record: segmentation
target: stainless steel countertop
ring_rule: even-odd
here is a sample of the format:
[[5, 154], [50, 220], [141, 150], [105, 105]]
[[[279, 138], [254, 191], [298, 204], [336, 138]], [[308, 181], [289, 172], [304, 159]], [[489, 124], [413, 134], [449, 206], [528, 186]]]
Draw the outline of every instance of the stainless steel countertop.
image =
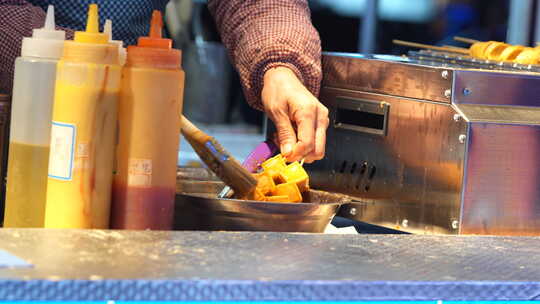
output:
[[71, 300], [75, 301], [136, 300], [183, 301], [187, 300], [216, 301], [251, 301], [272, 300], [291, 301], [344, 300], [531, 300], [540, 298], [540, 237], [480, 237], [393, 235], [329, 235], [313, 234], [197, 232], [103, 231], [78, 230], [0, 229], [0, 248], [33, 264], [31, 268], [0, 268], [0, 300]]
[[540, 280], [540, 238], [530, 237], [468, 237], [401, 235], [332, 235], [310, 234], [199, 232], [173, 232], [19, 229], [1, 229], [0, 234], [0, 248], [33, 264], [34, 268], [0, 269], [0, 278], [27, 279], [198, 279], [225, 280], [333, 280], [410, 281]]

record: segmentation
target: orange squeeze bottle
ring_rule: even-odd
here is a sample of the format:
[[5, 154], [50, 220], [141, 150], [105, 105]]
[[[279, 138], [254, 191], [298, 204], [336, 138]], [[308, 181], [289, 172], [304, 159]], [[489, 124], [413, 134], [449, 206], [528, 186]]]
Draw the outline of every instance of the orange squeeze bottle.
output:
[[171, 39], [163, 39], [161, 33], [163, 24], [161, 12], [153, 11], [149, 37], [140, 37], [136, 46], [129, 46], [127, 52], [127, 61], [122, 74], [121, 95], [118, 114], [119, 124], [119, 138], [116, 171], [113, 186], [113, 198], [111, 227], [117, 229], [142, 229], [165, 230], [172, 229], [176, 182], [176, 173], [180, 133], [180, 116], [183, 101], [184, 73], [181, 68], [181, 50], [173, 49]]

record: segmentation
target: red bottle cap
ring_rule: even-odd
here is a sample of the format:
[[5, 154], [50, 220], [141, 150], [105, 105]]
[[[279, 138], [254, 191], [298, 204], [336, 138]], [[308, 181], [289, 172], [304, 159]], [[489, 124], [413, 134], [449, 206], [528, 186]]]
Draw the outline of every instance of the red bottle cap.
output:
[[162, 38], [163, 17], [160, 11], [154, 10], [152, 16], [149, 37], [139, 37], [137, 46], [129, 46], [127, 50], [127, 66], [159, 68], [168, 69], [179, 69], [181, 65], [181, 51], [172, 48], [172, 40], [170, 39]]

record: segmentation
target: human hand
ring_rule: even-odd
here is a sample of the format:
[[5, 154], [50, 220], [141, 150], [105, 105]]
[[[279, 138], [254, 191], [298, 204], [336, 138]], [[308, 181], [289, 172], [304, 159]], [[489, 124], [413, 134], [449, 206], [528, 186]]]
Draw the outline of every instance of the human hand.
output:
[[286, 157], [288, 161], [297, 161], [303, 159], [308, 163], [322, 159], [325, 153], [326, 131], [329, 124], [328, 109], [318, 101], [302, 83], [291, 69], [284, 67], [277, 67], [269, 70], [265, 73], [262, 94], [262, 101], [265, 111], [276, 126], [279, 144], [282, 155]]

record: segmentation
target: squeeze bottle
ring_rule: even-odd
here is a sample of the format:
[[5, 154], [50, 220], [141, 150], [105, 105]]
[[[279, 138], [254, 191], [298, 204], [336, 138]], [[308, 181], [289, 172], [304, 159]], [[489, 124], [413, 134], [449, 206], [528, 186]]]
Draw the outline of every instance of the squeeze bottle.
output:
[[86, 32], [75, 32], [74, 41], [65, 41], [63, 56], [58, 63], [51, 133], [51, 144], [48, 175], [45, 228], [108, 228], [109, 224], [113, 161], [116, 140], [117, 122], [117, 106], [120, 89], [121, 66], [118, 61], [118, 49], [116, 45], [110, 44], [108, 35], [98, 32], [98, 9], [96, 4], [90, 4]]
[[109, 43], [111, 43], [117, 45], [119, 54], [119, 61], [120, 65], [124, 65], [126, 60], [127, 53], [125, 48], [123, 46], [123, 41], [119, 40], [113, 40], [112, 31], [112, 21], [108, 19], [107, 19], [104, 25], [104, 30], [103, 32], [109, 36]]
[[121, 95], [119, 107], [119, 139], [117, 159], [117, 171], [114, 177], [111, 228], [124, 229], [144, 229], [167, 230], [172, 228], [176, 183], [176, 173], [180, 133], [180, 114], [182, 109], [184, 80], [184, 73], [181, 68], [181, 50], [173, 49], [171, 40], [162, 38], [161, 31], [163, 26], [161, 12], [153, 11], [149, 37], [140, 37], [137, 46], [129, 46], [127, 50], [127, 61], [123, 70]]
[[55, 30], [54, 7], [49, 5], [44, 27], [40, 29], [33, 29], [33, 37], [23, 37], [21, 55], [15, 62], [14, 83], [12, 105], [9, 151], [6, 200], [5, 227], [43, 227], [45, 207], [51, 124], [51, 118], [53, 103], [57, 63], [62, 54], [66, 32]]

